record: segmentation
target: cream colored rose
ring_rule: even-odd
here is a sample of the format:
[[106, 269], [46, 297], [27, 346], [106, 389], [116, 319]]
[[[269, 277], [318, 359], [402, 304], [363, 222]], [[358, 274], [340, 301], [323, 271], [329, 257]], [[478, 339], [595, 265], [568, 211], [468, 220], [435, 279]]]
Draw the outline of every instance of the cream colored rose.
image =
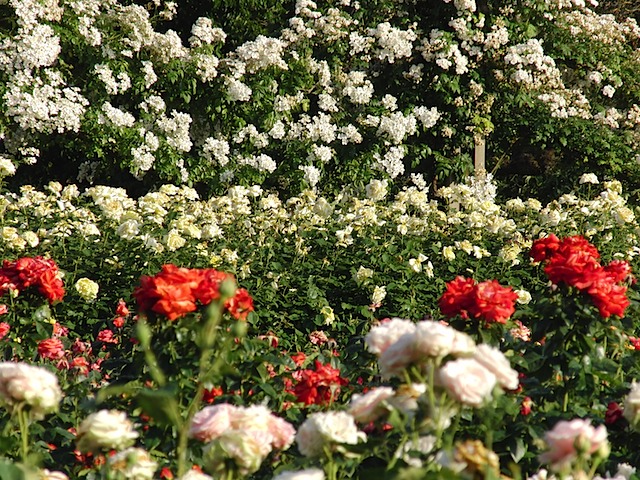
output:
[[75, 284], [75, 288], [83, 300], [90, 302], [96, 299], [99, 289], [99, 284], [87, 278], [82, 277]]
[[77, 430], [77, 446], [80, 451], [97, 451], [101, 449], [113, 449], [120, 450], [130, 446], [138, 436], [137, 432], [133, 430], [133, 424], [127, 417], [126, 413], [114, 410], [102, 410], [93, 413], [83, 420]]
[[65, 474], [59, 471], [50, 471], [46, 469], [45, 469], [40, 472], [39, 480], [69, 480], [68, 476]]
[[127, 448], [108, 458], [106, 465], [106, 469], [110, 472], [116, 472], [120, 473], [122, 478], [140, 480], [153, 480], [154, 474], [157, 469], [157, 463], [151, 459], [150, 455], [144, 450], [140, 448]]
[[438, 377], [440, 382], [444, 387], [453, 399], [465, 405], [473, 407], [480, 407], [489, 399], [496, 383], [496, 376], [487, 369], [476, 360], [471, 358], [463, 358], [447, 362], [440, 370]]
[[323, 452], [325, 445], [331, 447], [337, 444], [356, 444], [361, 440], [366, 440], [366, 434], [358, 430], [353, 417], [346, 412], [338, 411], [312, 413], [299, 428], [296, 436], [296, 440], [299, 450], [304, 456], [311, 457], [315, 457], [320, 456]]
[[205, 447], [204, 460], [208, 471], [222, 473], [225, 471], [225, 459], [232, 459], [239, 471], [243, 475], [247, 475], [258, 470], [263, 461], [271, 451], [271, 436], [267, 431], [245, 430], [229, 430]]
[[57, 378], [54, 374], [43, 368], [15, 362], [0, 362], [0, 402], [10, 407], [23, 403], [30, 406], [33, 417], [37, 419], [43, 418], [46, 414], [57, 410], [62, 396]]

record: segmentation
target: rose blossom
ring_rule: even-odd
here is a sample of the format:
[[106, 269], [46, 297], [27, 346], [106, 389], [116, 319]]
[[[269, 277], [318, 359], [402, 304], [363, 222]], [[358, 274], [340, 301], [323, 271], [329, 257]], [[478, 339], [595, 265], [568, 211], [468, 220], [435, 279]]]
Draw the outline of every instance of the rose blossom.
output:
[[485, 344], [477, 346], [473, 358], [495, 375], [498, 383], [504, 390], [515, 390], [519, 384], [518, 372], [512, 368], [509, 361], [501, 351], [494, 347]]
[[578, 455], [578, 449], [587, 456], [590, 456], [602, 448], [605, 450], [608, 444], [607, 439], [607, 429], [602, 425], [596, 428], [593, 427], [588, 420], [579, 419], [575, 419], [570, 421], [560, 421], [556, 423], [552, 430], [546, 432], [544, 436], [548, 451], [540, 455], [540, 461], [544, 463], [548, 463], [553, 470], [560, 470], [569, 465]]
[[433, 321], [420, 321], [417, 326], [414, 338], [416, 345], [416, 352], [427, 357], [443, 357], [451, 353], [456, 336], [456, 330], [449, 326]]
[[77, 448], [81, 451], [96, 451], [102, 448], [107, 449], [123, 449], [131, 445], [138, 436], [137, 432], [133, 430], [133, 424], [127, 417], [125, 412], [113, 410], [101, 410], [93, 413], [83, 420], [77, 430]]
[[225, 431], [231, 427], [231, 419], [238, 407], [228, 404], [218, 404], [220, 405], [207, 406], [193, 416], [189, 434], [191, 438], [195, 438], [203, 442], [208, 442], [220, 436]]
[[186, 474], [179, 478], [179, 480], [213, 480], [213, 477], [210, 476], [196, 470], [190, 470], [190, 471], [186, 473]]
[[631, 391], [627, 395], [624, 400], [623, 412], [625, 417], [634, 428], [640, 420], [640, 384], [633, 380], [631, 387]]
[[380, 373], [384, 378], [389, 378], [401, 374], [403, 370], [416, 360], [417, 355], [416, 350], [415, 333], [407, 333], [398, 338], [395, 342], [386, 348], [380, 356], [378, 361]]
[[389, 346], [397, 341], [402, 335], [415, 333], [416, 327], [415, 323], [408, 320], [397, 318], [393, 318], [389, 320], [383, 321], [378, 325], [372, 328], [365, 338], [369, 351], [377, 355], [381, 355]]
[[368, 391], [365, 395], [354, 394], [351, 399], [348, 413], [352, 415], [357, 422], [364, 423], [368, 423], [376, 420], [388, 410], [384, 403], [387, 400], [395, 396], [395, 391], [390, 387], [379, 387]]
[[271, 451], [270, 436], [268, 432], [257, 430], [228, 430], [205, 447], [204, 456], [204, 460], [208, 470], [214, 472], [223, 473], [225, 466], [225, 459], [232, 459], [242, 475], [247, 475], [258, 470], [262, 462]]
[[44, 359], [55, 360], [59, 359], [65, 356], [65, 352], [63, 342], [58, 338], [54, 337], [40, 341], [38, 344], [37, 350], [40, 357]]
[[285, 471], [280, 473], [273, 478], [273, 480], [324, 480], [325, 476], [324, 471], [319, 469], [305, 469], [307, 470], [295, 471]]
[[36, 419], [43, 418], [45, 414], [57, 410], [62, 394], [56, 376], [43, 368], [29, 365], [24, 363], [8, 362], [0, 362], [0, 401], [11, 407], [17, 404], [24, 403], [30, 406], [32, 414]]
[[0, 340], [4, 338], [9, 333], [10, 329], [11, 328], [9, 324], [5, 322], [0, 322]]
[[476, 360], [471, 358], [463, 358], [447, 362], [439, 371], [439, 380], [450, 395], [454, 399], [465, 405], [473, 407], [480, 407], [490, 396], [497, 381], [495, 375]]
[[299, 428], [296, 436], [296, 440], [300, 453], [307, 457], [316, 457], [322, 454], [325, 445], [340, 444], [357, 444], [359, 440], [366, 441], [366, 434], [358, 430], [353, 417], [348, 413], [341, 411], [331, 411], [327, 412], [319, 412], [311, 414]]
[[152, 480], [157, 467], [157, 463], [151, 459], [150, 455], [144, 450], [140, 448], [128, 448], [115, 454], [107, 459], [107, 470], [110, 472], [118, 472], [125, 478], [139, 480]]
[[68, 476], [65, 474], [59, 471], [50, 471], [46, 469], [45, 469], [40, 472], [40, 476], [38, 478], [41, 480], [69, 480]]

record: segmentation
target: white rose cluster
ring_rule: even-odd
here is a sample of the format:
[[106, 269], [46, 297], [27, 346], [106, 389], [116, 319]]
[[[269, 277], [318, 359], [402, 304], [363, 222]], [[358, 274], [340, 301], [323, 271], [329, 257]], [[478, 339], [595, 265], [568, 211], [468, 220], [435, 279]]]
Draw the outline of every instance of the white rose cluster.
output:
[[36, 419], [42, 419], [46, 414], [57, 411], [62, 395], [57, 378], [54, 374], [43, 368], [23, 363], [13, 362], [0, 362], [0, 403], [11, 409], [20, 405], [28, 405], [31, 416]]

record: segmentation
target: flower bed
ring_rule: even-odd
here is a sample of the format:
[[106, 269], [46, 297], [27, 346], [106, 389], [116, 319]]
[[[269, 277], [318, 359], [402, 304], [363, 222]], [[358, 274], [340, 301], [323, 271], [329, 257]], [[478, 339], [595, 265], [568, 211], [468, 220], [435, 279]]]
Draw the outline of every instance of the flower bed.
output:
[[216, 477], [341, 478], [370, 475], [387, 478], [462, 476], [539, 475], [543, 467], [559, 475], [629, 474], [637, 461], [632, 444], [638, 419], [635, 268], [638, 251], [638, 224], [617, 183], [585, 176], [581, 190], [544, 205], [534, 199], [496, 200], [490, 177], [444, 188], [437, 195], [409, 186], [390, 199], [383, 182], [373, 181], [362, 191], [326, 199], [311, 191], [285, 201], [255, 188], [233, 187], [226, 195], [201, 202], [192, 189], [167, 185], [136, 200], [109, 186], [80, 190], [53, 183], [43, 192], [24, 186], [19, 194], [3, 193], [1, 236], [6, 257], [0, 272], [3, 292], [1, 388], [6, 421], [3, 470], [18, 476], [22, 464], [60, 471], [72, 478], [199, 478]]

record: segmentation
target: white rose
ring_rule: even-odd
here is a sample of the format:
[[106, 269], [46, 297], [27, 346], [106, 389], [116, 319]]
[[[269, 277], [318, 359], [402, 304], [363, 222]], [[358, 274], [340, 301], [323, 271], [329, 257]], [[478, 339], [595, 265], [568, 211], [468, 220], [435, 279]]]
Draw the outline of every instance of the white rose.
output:
[[295, 471], [285, 471], [280, 473], [273, 478], [273, 480], [324, 480], [325, 476], [324, 471], [319, 469], [305, 469], [307, 470]]
[[54, 374], [43, 368], [15, 362], [0, 362], [0, 401], [11, 407], [17, 404], [24, 403], [30, 406], [32, 414], [36, 419], [42, 418], [45, 414], [57, 410], [62, 395], [57, 378]]
[[455, 336], [450, 354], [458, 356], [467, 356], [473, 354], [476, 348], [476, 344], [472, 337], [465, 333], [455, 330]]
[[521, 289], [517, 290], [515, 290], [515, 292], [518, 296], [516, 300], [518, 304], [528, 304], [532, 300], [532, 296], [531, 295], [528, 291]]
[[640, 421], [640, 385], [636, 381], [632, 381], [631, 390], [627, 395], [624, 400], [624, 407], [623, 411], [624, 417], [628, 420], [631, 425], [635, 427]]
[[439, 381], [444, 387], [453, 399], [465, 405], [473, 407], [480, 407], [491, 395], [496, 383], [496, 376], [474, 359], [468, 358], [463, 358], [448, 362], [439, 370]]
[[379, 355], [383, 353], [389, 346], [397, 341], [403, 334], [414, 334], [416, 330], [416, 324], [409, 320], [397, 318], [393, 318], [390, 320], [384, 321], [377, 326], [373, 327], [365, 337], [365, 341], [369, 350], [373, 353]]
[[501, 351], [494, 347], [484, 344], [477, 346], [473, 358], [495, 375], [498, 383], [504, 390], [515, 390], [519, 384], [518, 372], [512, 368], [509, 361]]
[[384, 199], [387, 194], [387, 190], [388, 182], [386, 179], [381, 181], [373, 179], [365, 187], [367, 196], [370, 199], [374, 201], [380, 201]]
[[366, 435], [358, 430], [353, 417], [346, 412], [338, 411], [312, 413], [299, 428], [296, 436], [296, 440], [299, 450], [304, 456], [311, 457], [316, 457], [321, 455], [325, 445], [340, 444], [357, 444], [359, 440], [366, 440]]
[[102, 448], [119, 450], [130, 446], [138, 436], [137, 432], [133, 430], [133, 424], [127, 417], [126, 413], [114, 410], [102, 410], [93, 413], [83, 420], [77, 431], [77, 446], [80, 451], [94, 451]]
[[151, 459], [150, 455], [144, 450], [140, 448], [127, 448], [108, 458], [107, 463], [107, 470], [111, 472], [119, 472], [125, 478], [139, 480], [152, 480], [157, 467], [157, 463]]
[[363, 395], [355, 394], [352, 396], [349, 408], [348, 413], [352, 415], [357, 422], [364, 423], [368, 423], [374, 421], [384, 414], [387, 409], [385, 405], [385, 401], [395, 396], [394, 388], [388, 387], [374, 388]]

